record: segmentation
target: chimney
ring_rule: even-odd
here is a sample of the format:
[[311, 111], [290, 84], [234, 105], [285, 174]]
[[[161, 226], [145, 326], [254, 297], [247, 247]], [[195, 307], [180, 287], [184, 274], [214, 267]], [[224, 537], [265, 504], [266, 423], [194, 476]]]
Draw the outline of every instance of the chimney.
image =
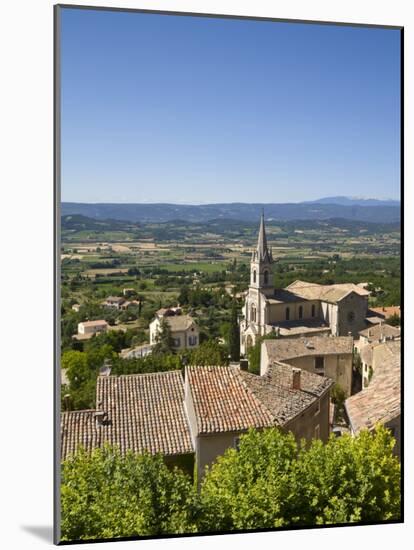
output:
[[96, 421], [96, 427], [102, 426], [104, 422], [106, 415], [107, 414], [103, 411], [98, 411], [94, 413], [95, 423]]
[[300, 390], [301, 388], [301, 370], [302, 369], [293, 367], [292, 370], [292, 389], [296, 390]]
[[71, 401], [70, 394], [65, 394], [63, 398], [64, 406], [65, 411], [70, 411], [71, 407]]
[[240, 359], [240, 370], [247, 371], [248, 369], [248, 360], [246, 359]]

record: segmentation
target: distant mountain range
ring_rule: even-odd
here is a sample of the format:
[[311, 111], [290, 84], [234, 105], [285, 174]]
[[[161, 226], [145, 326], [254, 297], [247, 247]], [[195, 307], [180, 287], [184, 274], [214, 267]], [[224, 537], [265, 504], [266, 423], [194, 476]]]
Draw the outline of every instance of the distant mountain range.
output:
[[359, 198], [355, 197], [336, 196], [334, 197], [330, 197], [322, 198], [317, 200], [304, 202], [304, 204], [333, 204], [347, 206], [393, 206], [400, 207], [400, 201], [389, 199]]
[[264, 209], [266, 220], [282, 221], [305, 220], [326, 220], [334, 218], [342, 218], [348, 220], [371, 222], [394, 223], [400, 221], [400, 202], [391, 200], [367, 199], [356, 199], [344, 197], [329, 197], [310, 202], [270, 204], [258, 203], [232, 203], [193, 205], [161, 203], [120, 204], [114, 203], [81, 203], [63, 202], [61, 206], [61, 216], [80, 214], [96, 220], [114, 220], [127, 221], [135, 223], [164, 222], [175, 220], [185, 220], [189, 222], [204, 222], [221, 219], [249, 221], [257, 221]]

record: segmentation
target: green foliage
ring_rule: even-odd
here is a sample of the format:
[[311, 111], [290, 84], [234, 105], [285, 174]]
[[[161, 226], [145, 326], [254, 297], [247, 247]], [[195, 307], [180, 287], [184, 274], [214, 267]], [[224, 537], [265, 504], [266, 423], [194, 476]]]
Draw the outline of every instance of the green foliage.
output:
[[162, 318], [160, 322], [160, 326], [156, 338], [156, 344], [153, 349], [153, 354], [168, 353], [172, 353], [174, 346], [174, 341], [172, 337], [171, 328], [166, 318]]
[[240, 332], [238, 320], [238, 306], [237, 301], [233, 300], [231, 312], [230, 326], [229, 333], [229, 341], [228, 341], [230, 357], [232, 361], [239, 361], [240, 357]]
[[356, 439], [346, 435], [339, 438], [331, 437], [326, 445], [317, 439], [309, 446], [302, 445], [298, 447], [292, 435], [285, 435], [276, 429], [270, 429], [260, 433], [252, 430], [241, 438], [239, 450], [229, 449], [217, 461], [208, 472], [202, 484], [200, 497], [202, 513], [200, 517], [200, 529], [204, 531], [268, 528], [287, 526], [391, 520], [400, 518], [400, 463], [392, 454], [394, 440], [384, 427], [378, 427], [376, 433], [362, 432]]
[[123, 457], [118, 450], [109, 446], [93, 451], [90, 456], [83, 450], [63, 462], [61, 493], [63, 540], [101, 538], [269, 528], [396, 520], [400, 519], [400, 463], [391, 451], [395, 442], [386, 428], [379, 426], [374, 434], [364, 430], [355, 438], [346, 435], [339, 438], [331, 437], [326, 445], [316, 439], [311, 445], [297, 444], [292, 434], [285, 434], [275, 428], [259, 431], [251, 430], [240, 439], [239, 449], [230, 448], [207, 471], [198, 495], [190, 476], [180, 469], [167, 467], [161, 456], [127, 454]]
[[390, 325], [393, 326], [400, 326], [401, 324], [401, 320], [399, 315], [398, 314], [394, 314], [388, 318], [386, 322]]
[[160, 353], [156, 354], [152, 354], [141, 358], [125, 359], [119, 357], [113, 360], [111, 374], [117, 375], [126, 374], [140, 374], [156, 372], [162, 372], [181, 369], [183, 365], [183, 361], [181, 356], [174, 354], [165, 354]]
[[334, 404], [339, 407], [342, 407], [344, 403], [346, 398], [346, 394], [342, 387], [337, 383], [336, 382], [331, 391], [331, 399]]
[[96, 381], [99, 370], [104, 364], [105, 360], [114, 361], [118, 358], [111, 345], [104, 345], [96, 349], [92, 349], [86, 352], [72, 350], [66, 351], [62, 354], [61, 363], [62, 369], [64, 369], [69, 382], [68, 392], [70, 396], [70, 404], [72, 409], [94, 408], [95, 404], [95, 397]]
[[198, 347], [190, 351], [183, 352], [183, 362], [188, 365], [195, 365], [199, 366], [212, 365], [220, 366], [228, 364], [228, 358], [227, 349], [214, 340], [209, 340], [204, 342]]
[[196, 528], [193, 517], [196, 507], [196, 496], [190, 477], [178, 469], [170, 470], [165, 465], [161, 456], [135, 455], [129, 452], [124, 458], [116, 448], [105, 447], [94, 451], [89, 457], [83, 450], [62, 463], [61, 497], [62, 517], [62, 540], [84, 540], [98, 538], [115, 538], [119, 537], [170, 534], [194, 532]]
[[276, 339], [277, 337], [276, 333], [272, 332], [265, 335], [256, 338], [256, 344], [250, 348], [247, 353], [248, 363], [249, 363], [248, 368], [251, 373], [256, 374], [260, 374], [261, 350], [261, 345], [264, 340], [269, 339]]

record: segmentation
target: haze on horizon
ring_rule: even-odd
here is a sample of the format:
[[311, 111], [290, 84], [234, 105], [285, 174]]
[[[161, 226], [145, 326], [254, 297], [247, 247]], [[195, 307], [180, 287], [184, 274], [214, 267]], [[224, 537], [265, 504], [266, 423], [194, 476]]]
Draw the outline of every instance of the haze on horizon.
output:
[[[67, 203], [101, 204], [141, 204], [145, 205], [158, 204], [168, 204], [180, 206], [200, 206], [224, 204], [264, 204], [262, 205], [271, 204], [298, 204], [304, 202], [316, 202], [320, 199], [324, 199], [324, 197], [320, 197], [319, 199], [313, 199], [305, 200], [276, 202], [254, 201], [209, 201], [199, 202], [155, 201], [129, 201], [125, 202], [119, 201], [61, 201]], [[340, 197], [352, 200], [367, 201], [373, 200], [378, 201], [394, 201], [399, 202], [401, 198], [385, 197], [361, 197]]]
[[398, 30], [291, 23], [189, 17], [63, 8], [62, 13], [62, 137], [62, 201], [94, 203], [162, 203], [179, 204], [254, 203], [293, 203], [335, 196], [361, 197], [400, 200], [400, 34]]

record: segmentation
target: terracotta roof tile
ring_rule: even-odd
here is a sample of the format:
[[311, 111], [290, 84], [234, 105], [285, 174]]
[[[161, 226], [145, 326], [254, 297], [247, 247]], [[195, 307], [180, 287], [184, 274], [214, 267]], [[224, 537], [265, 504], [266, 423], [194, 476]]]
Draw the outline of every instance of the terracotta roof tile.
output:
[[314, 355], [339, 354], [352, 354], [353, 348], [353, 340], [351, 336], [342, 337], [320, 336], [315, 336], [308, 338], [285, 338], [264, 340], [263, 344], [266, 348], [268, 356], [270, 361], [284, 361], [298, 357], [304, 357]]
[[373, 347], [373, 362], [375, 366], [372, 378], [367, 388], [356, 394], [348, 398], [345, 403], [346, 408], [349, 419], [354, 432], [357, 432], [364, 428], [373, 429], [377, 423], [385, 423], [400, 415], [401, 403], [400, 357], [401, 349], [401, 345], [400, 341], [391, 341]]
[[380, 340], [383, 338], [395, 338], [399, 337], [401, 333], [400, 328], [395, 327], [387, 324], [383, 323], [368, 328], [363, 330], [359, 332], [360, 335], [369, 339], [370, 340]]
[[[185, 454], [192, 453], [193, 449], [183, 403], [184, 397], [184, 383], [181, 371], [121, 376], [99, 376], [97, 382], [97, 411], [75, 411], [63, 414], [62, 431], [62, 459], [82, 445], [89, 451], [96, 447], [102, 446], [105, 442], [118, 446], [123, 454], [129, 450], [139, 453], [146, 451], [166, 455]], [[105, 412], [104, 421], [98, 425], [94, 417], [97, 412]]]
[[368, 296], [370, 293], [366, 290], [355, 284], [351, 283], [343, 283], [328, 285], [322, 285], [315, 283], [311, 283], [304, 281], [297, 280], [290, 284], [286, 289], [300, 298], [308, 300], [319, 300], [332, 303], [336, 303], [341, 300], [350, 293], [353, 292], [361, 296]]
[[292, 386], [293, 366], [278, 363], [273, 365], [265, 376], [252, 375], [233, 366], [225, 367], [187, 367], [186, 374], [192, 397], [199, 433], [204, 434], [245, 430], [251, 427], [257, 428], [275, 425], [283, 426], [315, 401], [332, 386], [332, 380], [301, 370], [301, 390], [295, 390]]
[[63, 460], [68, 456], [74, 453], [82, 446], [89, 452], [95, 448], [100, 446], [100, 430], [97, 428], [95, 416], [96, 410], [83, 410], [79, 411], [63, 412], [61, 416], [61, 456]]

